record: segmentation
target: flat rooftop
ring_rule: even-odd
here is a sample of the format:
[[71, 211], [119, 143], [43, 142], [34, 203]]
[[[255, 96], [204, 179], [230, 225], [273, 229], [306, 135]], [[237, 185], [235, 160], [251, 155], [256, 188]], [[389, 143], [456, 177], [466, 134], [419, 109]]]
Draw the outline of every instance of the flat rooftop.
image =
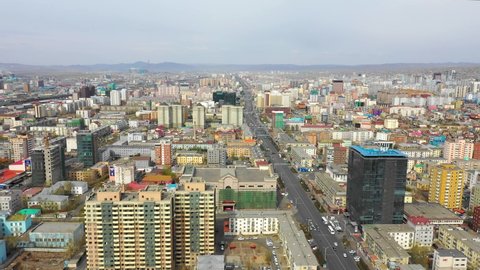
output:
[[444, 256], [448, 257], [461, 258], [466, 258], [465, 253], [464, 255], [461, 251], [454, 249], [438, 249], [436, 250], [440, 256], [444, 257]]
[[81, 223], [60, 222], [44, 222], [32, 231], [32, 233], [70, 233], [74, 231], [79, 227], [83, 226], [83, 224]]
[[201, 177], [206, 182], [217, 182], [224, 177], [228, 175], [235, 177], [241, 182], [263, 182], [267, 178], [271, 177], [269, 171], [265, 170], [261, 170], [258, 168], [250, 168], [239, 166], [240, 167], [228, 168], [195, 168], [193, 175], [195, 177]]
[[471, 251], [478, 253], [480, 253], [480, 239], [477, 234], [474, 233], [469, 231], [466, 231], [460, 228], [451, 226], [448, 226], [447, 230], [450, 235], [454, 238], [455, 238], [457, 242], [462, 242], [464, 246], [468, 247]]
[[[316, 173], [315, 174], [315, 180], [318, 184], [322, 184], [326, 186], [331, 190], [335, 190], [336, 193], [342, 193], [346, 194], [346, 187], [344, 183], [338, 182], [336, 181], [326, 173], [324, 172], [318, 172]], [[344, 184], [341, 187], [340, 184]]]
[[351, 146], [351, 148], [360, 153], [362, 156], [367, 157], [407, 157], [403, 152], [396, 150], [393, 149], [383, 150], [375, 148], [366, 148], [359, 146]]
[[391, 258], [409, 258], [410, 256], [394, 239], [389, 236], [386, 230], [380, 230], [373, 226], [364, 226], [364, 232], [367, 236], [367, 239], [370, 238], [374, 241], [377, 246], [382, 250], [386, 257]]
[[431, 220], [457, 220], [463, 223], [463, 220], [452, 212], [446, 208], [436, 203], [432, 203], [423, 202], [419, 203], [415, 203], [405, 204], [404, 208], [404, 212], [407, 217], [423, 217], [427, 218]]

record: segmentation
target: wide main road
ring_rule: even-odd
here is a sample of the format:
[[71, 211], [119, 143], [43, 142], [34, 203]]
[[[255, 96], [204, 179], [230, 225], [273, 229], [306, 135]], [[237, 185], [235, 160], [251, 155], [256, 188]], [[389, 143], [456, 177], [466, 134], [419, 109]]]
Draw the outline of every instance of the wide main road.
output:
[[[239, 80], [242, 84], [244, 91], [245, 110], [244, 113], [246, 122], [259, 140], [260, 138], [263, 146], [266, 150], [266, 155], [269, 156], [276, 172], [279, 175], [285, 186], [288, 198], [297, 210], [302, 223], [306, 223], [310, 219], [315, 223], [317, 230], [311, 232], [314, 239], [321, 250], [322, 254], [326, 253], [327, 269], [338, 270], [347, 270], [358, 269], [352, 257], [344, 248], [341, 240], [329, 232], [327, 226], [323, 224], [322, 216], [306, 192], [302, 187], [296, 174], [291, 171], [290, 165], [281, 158], [271, 137], [263, 124], [259, 120], [256, 110], [253, 105], [253, 98], [250, 90], [244, 81]], [[347, 259], [343, 257], [343, 253], [348, 253]], [[336, 248], [334, 244], [335, 241], [338, 245]]]

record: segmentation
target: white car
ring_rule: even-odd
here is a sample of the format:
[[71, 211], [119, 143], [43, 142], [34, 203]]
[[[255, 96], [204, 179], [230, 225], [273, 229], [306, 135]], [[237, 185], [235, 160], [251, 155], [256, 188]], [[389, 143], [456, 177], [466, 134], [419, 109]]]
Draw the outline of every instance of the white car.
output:
[[336, 248], [338, 245], [338, 244], [339, 243], [335, 242], [333, 243]]
[[347, 253], [343, 253], [343, 257], [346, 258], [347, 258]]
[[245, 240], [245, 238], [243, 237], [238, 237], [238, 240], [241, 241]]

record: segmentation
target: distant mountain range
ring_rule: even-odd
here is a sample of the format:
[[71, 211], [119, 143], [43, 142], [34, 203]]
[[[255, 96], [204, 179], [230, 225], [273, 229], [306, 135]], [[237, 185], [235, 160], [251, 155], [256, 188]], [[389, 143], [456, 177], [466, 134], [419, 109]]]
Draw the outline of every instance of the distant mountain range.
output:
[[250, 65], [232, 64], [187, 64], [168, 62], [158, 63], [137, 62], [133, 63], [107, 64], [81, 65], [30, 65], [11, 63], [0, 63], [0, 70], [15, 72], [33, 72], [38, 73], [61, 72], [124, 72], [134, 69], [144, 69], [150, 72], [169, 72], [220, 71], [227, 72], [250, 71], [347, 71], [364, 72], [387, 71], [393, 71], [419, 69], [435, 69], [480, 67], [480, 63], [402, 63], [382, 64], [360, 65], [305, 65], [283, 64], [254, 64]]

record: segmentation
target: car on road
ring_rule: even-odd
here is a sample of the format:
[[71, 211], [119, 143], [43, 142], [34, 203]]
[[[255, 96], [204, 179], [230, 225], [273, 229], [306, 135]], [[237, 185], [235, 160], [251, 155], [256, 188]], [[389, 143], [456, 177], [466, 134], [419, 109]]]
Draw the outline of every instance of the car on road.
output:
[[238, 240], [241, 241], [245, 240], [245, 238], [243, 237], [238, 237]]
[[343, 253], [343, 257], [346, 258], [347, 258], [347, 253]]
[[333, 243], [336, 248], [338, 245], [338, 244], [339, 243], [335, 242]]

